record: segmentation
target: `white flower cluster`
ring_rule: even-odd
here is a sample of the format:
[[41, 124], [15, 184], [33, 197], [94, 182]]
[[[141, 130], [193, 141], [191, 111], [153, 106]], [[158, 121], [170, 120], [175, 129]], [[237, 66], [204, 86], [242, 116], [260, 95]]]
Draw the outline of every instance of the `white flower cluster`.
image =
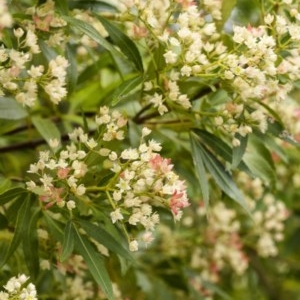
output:
[[[192, 266], [195, 266], [197, 261], [203, 267], [208, 264], [213, 263], [215, 276], [224, 268], [229, 266], [233, 270], [239, 275], [242, 275], [248, 267], [248, 259], [242, 248], [244, 247], [240, 235], [240, 231], [241, 225], [238, 219], [237, 213], [232, 209], [227, 208], [222, 201], [213, 206], [208, 215], [209, 221], [209, 225], [206, 234], [206, 238], [208, 245], [212, 246], [210, 254], [210, 260], [208, 261], [204, 258], [193, 255], [192, 260]], [[204, 212], [204, 208], [199, 208], [198, 213], [202, 216]], [[203, 268], [205, 277], [206, 276], [207, 268]]]
[[27, 275], [22, 274], [15, 277], [10, 278], [8, 282], [3, 286], [5, 290], [0, 292], [0, 300], [20, 299], [21, 300], [37, 300], [37, 292], [35, 287], [32, 283], [28, 283], [29, 277], [25, 276]]
[[[68, 198], [70, 192], [74, 197], [84, 195], [86, 191], [85, 185], [81, 182], [88, 170], [85, 160], [89, 150], [94, 149], [98, 144], [93, 138], [89, 138], [87, 133], [85, 133], [83, 129], [79, 127], [69, 134], [70, 139], [72, 143], [68, 145], [57, 154], [51, 154], [49, 150], [40, 152], [40, 157], [37, 163], [31, 164], [28, 172], [38, 175], [40, 184], [36, 184], [33, 180], [27, 182], [27, 188], [32, 191], [40, 195], [40, 200], [47, 203], [46, 208], [56, 204], [60, 207], [64, 207], [66, 203], [68, 209], [71, 210], [75, 208], [76, 204], [74, 200]], [[113, 112], [111, 116], [107, 107], [100, 108], [100, 115], [95, 118], [98, 125], [105, 125], [102, 138], [106, 141], [110, 141], [116, 139], [120, 140], [124, 138], [124, 132], [122, 129], [126, 124], [127, 120], [118, 112]], [[57, 141], [52, 140], [50, 144], [55, 148], [59, 146]]]
[[288, 216], [288, 212], [283, 202], [274, 199], [274, 195], [268, 194], [263, 197], [264, 210], [258, 210], [253, 213], [253, 218], [255, 225], [254, 234], [258, 236], [257, 247], [258, 254], [263, 257], [276, 256], [278, 253], [278, 249], [276, 243], [282, 241], [284, 238], [284, 222]]
[[[153, 140], [147, 142], [143, 140], [152, 131], [143, 127], [141, 143], [138, 148], [123, 149], [119, 154], [109, 148], [110, 142], [115, 140], [120, 141], [124, 139], [124, 129], [128, 120], [118, 111], [110, 112], [108, 107], [101, 107], [99, 114], [95, 118], [95, 122], [98, 126], [99, 135], [96, 140], [89, 138], [82, 128], [77, 128], [70, 134], [71, 144], [66, 146], [58, 152], [41, 151], [39, 161], [31, 165], [28, 172], [36, 175], [38, 179], [27, 182], [27, 188], [31, 191], [38, 194], [40, 200], [46, 203], [45, 207], [48, 208], [55, 204], [62, 208], [66, 205], [69, 210], [76, 208], [76, 200], [84, 195], [88, 198], [88, 192], [99, 191], [106, 194], [113, 210], [110, 214], [113, 223], [119, 221], [126, 222], [133, 226], [142, 227], [145, 231], [142, 238], [146, 245], [153, 240], [152, 233], [159, 221], [159, 216], [153, 209], [154, 205], [170, 209], [176, 221], [181, 218], [183, 208], [189, 205], [185, 184], [174, 171], [170, 159], [163, 158], [159, 153], [161, 149], [161, 145]], [[85, 186], [85, 176], [88, 171], [97, 170], [97, 166], [87, 166], [86, 157], [92, 152], [99, 157], [100, 168], [114, 175], [104, 187], [92, 186]], [[138, 248], [138, 243], [135, 239], [130, 242], [130, 249], [135, 252]], [[57, 148], [59, 142], [54, 140], [49, 144]]]
[[[174, 171], [170, 159], [162, 158], [158, 152], [161, 150], [160, 144], [152, 140], [145, 142], [143, 138], [150, 133], [150, 129], [144, 128], [142, 133], [142, 141], [138, 148], [132, 148], [123, 150], [119, 156], [113, 151], [109, 151], [105, 153], [112, 163], [112, 171], [119, 175], [111, 194], [115, 209], [110, 215], [113, 223], [121, 220], [135, 226], [141, 225], [145, 230], [141, 240], [147, 245], [153, 240], [152, 232], [159, 221], [159, 215], [153, 211], [153, 206], [162, 206], [170, 209], [174, 216], [175, 220], [180, 220], [182, 213], [182, 208], [187, 207], [189, 204], [186, 192], [186, 188], [185, 184]], [[130, 244], [130, 250], [134, 251], [138, 250], [138, 242], [134, 239]]]
[[221, 18], [221, 9], [222, 1], [216, 0], [201, 1], [197, 4], [193, 1], [188, 0], [160, 1], [140, 1], [124, 1], [126, 8], [120, 19], [125, 20], [130, 33], [135, 39], [143, 38], [149, 49], [149, 53], [153, 53], [153, 49], [157, 50], [159, 44], [164, 46], [164, 58], [166, 66], [159, 66], [160, 78], [152, 78], [144, 83], [144, 100], [146, 104], [151, 103], [158, 111], [162, 115], [175, 108], [191, 109], [191, 102], [188, 96], [180, 92], [180, 83], [192, 80], [214, 85], [217, 80], [226, 91], [229, 99], [226, 104], [214, 107], [212, 115], [214, 123], [222, 130], [231, 135], [233, 146], [239, 146], [240, 142], [236, 135], [246, 136], [256, 127], [264, 134], [267, 129], [267, 118], [268, 112], [259, 104], [262, 103], [269, 105], [285, 99], [293, 87], [292, 83], [300, 79], [300, 37], [300, 15], [297, 2], [293, 1], [279, 3], [276, 14], [266, 14], [260, 26], [233, 26], [232, 43], [229, 49], [224, 43], [222, 36], [218, 33], [217, 25]]

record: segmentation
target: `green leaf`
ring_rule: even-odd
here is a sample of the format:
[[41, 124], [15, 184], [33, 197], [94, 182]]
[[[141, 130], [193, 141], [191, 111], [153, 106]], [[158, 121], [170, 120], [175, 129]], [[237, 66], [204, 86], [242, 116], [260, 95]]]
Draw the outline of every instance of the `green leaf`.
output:
[[42, 40], [38, 40], [38, 44], [41, 50], [42, 55], [43, 55], [47, 62], [49, 62], [54, 59], [56, 58], [57, 54], [56, 52], [45, 43], [46, 42]]
[[275, 168], [270, 151], [265, 147], [264, 142], [259, 140], [259, 139], [252, 135], [248, 145], [249, 145], [249, 149], [244, 156], [244, 160], [247, 165], [253, 174], [257, 176], [272, 186], [273, 188], [276, 184], [276, 175]]
[[225, 0], [227, 1], [222, 1], [221, 14], [222, 12], [222, 24], [221, 22], [222, 28], [230, 16], [233, 9], [236, 6], [237, 0]]
[[112, 99], [112, 105], [115, 106], [115, 105], [129, 94], [133, 92], [143, 81], [143, 77], [139, 75], [125, 81], [117, 88], [113, 94]]
[[131, 254], [128, 250], [124, 248], [122, 244], [115, 239], [112, 235], [102, 228], [96, 225], [84, 220], [78, 220], [77, 222], [86, 232], [90, 237], [94, 239], [98, 242], [102, 244], [110, 250], [115, 253], [120, 255], [128, 260], [133, 261], [133, 258]]
[[37, 130], [44, 139], [48, 144], [50, 143], [50, 139], [57, 139], [60, 141], [61, 135], [60, 137], [60, 133], [57, 127], [52, 121], [48, 119], [44, 119], [38, 116], [34, 116], [33, 118], [32, 116], [32, 122]]
[[11, 180], [7, 178], [2, 178], [4, 177], [0, 176], [0, 195], [5, 192], [9, 190], [11, 186]]
[[191, 147], [194, 165], [195, 167], [197, 177], [199, 181], [203, 197], [204, 202], [206, 206], [207, 207], [209, 203], [209, 188], [203, 161], [204, 158], [201, 151], [198, 150], [198, 145], [197, 136], [192, 132], [190, 136], [191, 142]]
[[3, 205], [8, 202], [13, 200], [17, 197], [24, 196], [22, 195], [28, 193], [28, 190], [27, 190], [23, 188], [18, 187], [9, 190], [0, 195], [0, 205]]
[[27, 112], [14, 98], [10, 97], [0, 97], [0, 119], [16, 120], [21, 119], [22, 119], [28, 116]]
[[72, 221], [69, 221], [66, 226], [65, 228], [64, 235], [64, 239], [62, 247], [62, 253], [60, 259], [61, 262], [65, 261], [72, 253], [74, 249], [75, 232], [74, 227]]
[[143, 72], [143, 64], [141, 56], [136, 46], [132, 40], [127, 36], [117, 27], [106, 19], [98, 15], [95, 15], [100, 21], [105, 28], [113, 42], [117, 45], [129, 60], [135, 65], [136, 69], [140, 71], [141, 72]]
[[46, 221], [48, 228], [53, 237], [58, 241], [62, 243], [63, 243], [64, 237], [64, 235], [63, 224], [53, 219], [48, 211], [43, 211], [43, 216]]
[[30, 212], [32, 205], [31, 195], [28, 195], [24, 200], [22, 204], [17, 213], [17, 216], [15, 229], [13, 238], [8, 249], [6, 253], [3, 257], [0, 258], [0, 268], [2, 267], [9, 258], [15, 251], [19, 245], [23, 238], [30, 220], [31, 215]]
[[94, 27], [87, 23], [81, 20], [72, 17], [66, 16], [62, 16], [69, 24], [70, 25], [79, 30], [83, 33], [85, 34], [95, 41], [107, 50], [117, 55], [121, 55], [121, 53], [111, 44], [104, 38], [102, 37]]
[[[200, 139], [202, 144], [203, 144], [210, 148], [210, 150], [231, 164], [233, 159], [232, 156], [232, 149], [222, 140], [216, 136], [206, 131], [199, 129], [193, 129], [193, 131], [197, 134]], [[251, 176], [251, 172], [247, 166], [242, 160], [237, 166], [240, 170], [245, 172]]]
[[98, 12], [107, 12], [116, 13], [118, 12], [116, 8], [112, 5], [103, 1], [93, 0], [83, 0], [79, 1], [69, 1], [69, 4], [72, 9], [76, 8], [87, 9]]
[[23, 249], [25, 261], [29, 271], [32, 278], [36, 278], [38, 274], [39, 270], [39, 257], [38, 250], [39, 242], [38, 244], [37, 223], [41, 214], [40, 208], [36, 208], [30, 213], [30, 217], [29, 222], [26, 227], [24, 231], [23, 240]]
[[99, 285], [109, 300], [114, 300], [111, 281], [106, 269], [102, 258], [95, 248], [91, 243], [86, 236], [80, 234], [76, 227], [74, 227], [75, 231], [75, 248], [77, 252], [83, 257], [88, 267], [88, 268], [95, 280]]
[[8, 224], [8, 220], [7, 220], [6, 216], [1, 213], [0, 214], [0, 230], [5, 229], [7, 229]]
[[66, 15], [68, 14], [68, 9], [69, 11], [67, 0], [55, 0], [55, 5], [57, 9], [60, 13], [62, 13]]
[[201, 155], [204, 165], [214, 179], [217, 184], [220, 188], [223, 191], [231, 198], [241, 205], [249, 213], [249, 209], [246, 203], [242, 194], [236, 185], [234, 181], [229, 173], [222, 164], [201, 142], [200, 138], [193, 134], [194, 138], [196, 150], [200, 152], [199, 156]]
[[66, 59], [68, 60], [69, 64], [68, 68], [67, 69], [67, 79], [68, 95], [70, 95], [74, 90], [75, 89], [78, 77], [78, 71], [77, 73], [78, 67], [77, 69], [77, 64], [75, 56], [69, 44], [67, 44], [65, 52]]
[[243, 157], [247, 147], [248, 140], [248, 136], [244, 137], [239, 134], [236, 134], [235, 138], [236, 138], [240, 141], [240, 145], [236, 147], [233, 147], [232, 152], [232, 163], [231, 168], [234, 169], [239, 165], [242, 160]]

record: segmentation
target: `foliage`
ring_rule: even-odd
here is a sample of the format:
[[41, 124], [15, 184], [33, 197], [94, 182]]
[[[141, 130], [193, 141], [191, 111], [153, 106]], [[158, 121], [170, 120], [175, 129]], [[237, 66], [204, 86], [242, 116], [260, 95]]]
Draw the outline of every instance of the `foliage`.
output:
[[186, 299], [298, 299], [300, 291], [298, 242], [299, 223], [297, 198], [300, 190], [299, 156], [300, 116], [299, 112], [300, 46], [300, 14], [297, 1], [205, 1], [178, 0], [66, 1], [0, 0], [0, 284], [3, 288], [0, 299]]

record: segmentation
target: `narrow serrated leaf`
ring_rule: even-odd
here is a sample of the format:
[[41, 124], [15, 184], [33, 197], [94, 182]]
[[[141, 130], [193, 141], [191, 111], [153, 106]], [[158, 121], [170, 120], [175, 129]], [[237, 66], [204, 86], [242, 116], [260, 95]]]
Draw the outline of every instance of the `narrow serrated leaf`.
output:
[[133, 261], [133, 258], [131, 254], [128, 250], [124, 248], [122, 244], [116, 240], [113, 236], [102, 228], [96, 225], [84, 220], [78, 220], [77, 223], [85, 230], [87, 234], [98, 242], [102, 244], [110, 250], [115, 253], [120, 255], [128, 260]]
[[135, 66], [138, 71], [143, 72], [143, 64], [141, 56], [135, 44], [129, 37], [125, 35], [123, 31], [113, 24], [106, 19], [98, 15], [95, 15], [99, 20], [105, 28], [113, 42], [117, 45], [124, 54]]
[[40, 212], [41, 214], [40, 208], [36, 207], [31, 214], [29, 222], [26, 227], [24, 231], [23, 240], [23, 251], [26, 264], [30, 274], [31, 278], [36, 278], [38, 274], [39, 270], [39, 260], [38, 247], [39, 245], [38, 240], [37, 227], [37, 223], [40, 217]]
[[57, 127], [52, 121], [48, 119], [44, 119], [38, 116], [34, 116], [36, 117], [32, 117], [32, 122], [37, 130], [44, 139], [48, 144], [50, 143], [50, 139], [56, 139], [60, 141], [61, 135], [60, 137], [60, 133]]
[[27, 117], [28, 115], [27, 111], [22, 107], [22, 105], [17, 102], [14, 98], [10, 97], [0, 97], [0, 119], [15, 120], [21, 119]]
[[195, 139], [198, 151], [200, 151], [201, 155], [203, 159], [203, 162], [206, 168], [214, 179], [217, 184], [220, 188], [223, 191], [231, 198], [241, 205], [249, 213], [249, 209], [246, 203], [242, 194], [236, 185], [234, 181], [229, 173], [222, 164], [205, 146], [201, 144], [200, 138]]
[[106, 295], [109, 300], [114, 300], [112, 286], [110, 278], [106, 269], [102, 258], [98, 252], [95, 249], [87, 237], [81, 234], [74, 225], [75, 233], [75, 246], [76, 250], [84, 259], [87, 265], [89, 270], [97, 283], [101, 288]]
[[62, 253], [60, 259], [61, 262], [65, 261], [72, 253], [74, 249], [74, 242], [75, 232], [74, 227], [72, 221], [69, 221], [66, 226], [64, 232], [64, 239], [62, 247]]
[[[193, 132], [195, 132], [201, 140], [202, 144], [204, 144], [210, 148], [215, 154], [221, 157], [225, 160], [231, 164], [232, 162], [232, 148], [228, 146], [225, 142], [216, 136], [204, 130], [198, 129], [193, 129]], [[240, 162], [237, 167], [242, 171], [243, 171], [251, 176], [252, 176], [251, 172], [247, 166], [243, 161], [240, 161]]]
[[133, 92], [142, 82], [143, 81], [143, 77], [139, 75], [139, 76], [134, 77], [124, 81], [115, 91], [113, 94], [112, 99], [112, 105], [114, 106], [125, 97], [129, 94]]
[[196, 172], [197, 177], [199, 181], [203, 198], [204, 202], [206, 206], [207, 207], [209, 203], [209, 189], [207, 177], [203, 161], [203, 157], [201, 153], [198, 148], [198, 144], [197, 137], [194, 133], [191, 133], [190, 137], [191, 141], [191, 147], [193, 160]]
[[21, 242], [27, 227], [30, 220], [30, 211], [32, 204], [31, 195], [28, 195], [24, 200], [22, 204], [17, 213], [17, 216], [15, 229], [13, 238], [8, 249], [6, 253], [3, 257], [0, 258], [0, 268], [4, 265], [9, 258], [16, 250]]

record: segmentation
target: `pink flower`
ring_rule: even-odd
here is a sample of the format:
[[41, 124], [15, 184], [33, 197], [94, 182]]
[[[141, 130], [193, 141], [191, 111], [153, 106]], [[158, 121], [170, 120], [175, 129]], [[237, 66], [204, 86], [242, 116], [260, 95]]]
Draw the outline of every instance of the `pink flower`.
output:
[[186, 207], [189, 206], [189, 203], [185, 192], [177, 192], [177, 190], [176, 189], [172, 196], [170, 202], [170, 207], [172, 212], [175, 216], [178, 215], [178, 214], [181, 209]]

